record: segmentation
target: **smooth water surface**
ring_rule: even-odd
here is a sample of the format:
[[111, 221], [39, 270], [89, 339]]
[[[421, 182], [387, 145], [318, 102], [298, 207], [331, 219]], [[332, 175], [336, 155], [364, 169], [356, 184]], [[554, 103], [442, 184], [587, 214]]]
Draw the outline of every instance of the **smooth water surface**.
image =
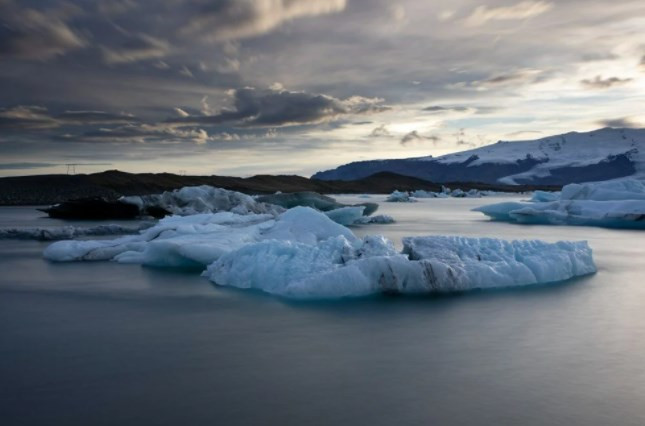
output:
[[[397, 224], [365, 226], [353, 229], [359, 235], [383, 233], [400, 245], [401, 236], [440, 234], [505, 238], [587, 239], [592, 246], [599, 273], [567, 283], [516, 290], [474, 292], [442, 297], [381, 297], [320, 303], [294, 303], [257, 293], [216, 287], [197, 275], [106, 262], [53, 264], [40, 258], [47, 243], [28, 241], [0, 241], [0, 425], [154, 425], [203, 424], [226, 425], [286, 424], [303, 425], [641, 425], [645, 424], [645, 236], [644, 232], [581, 227], [524, 226], [492, 222], [469, 209], [498, 199], [431, 199], [412, 204], [381, 203], [383, 195], [365, 199], [343, 195], [342, 202], [379, 201], [381, 213], [393, 215]], [[16, 221], [17, 209], [0, 208], [0, 224]], [[21, 226], [30, 226], [32, 219], [18, 214]]]

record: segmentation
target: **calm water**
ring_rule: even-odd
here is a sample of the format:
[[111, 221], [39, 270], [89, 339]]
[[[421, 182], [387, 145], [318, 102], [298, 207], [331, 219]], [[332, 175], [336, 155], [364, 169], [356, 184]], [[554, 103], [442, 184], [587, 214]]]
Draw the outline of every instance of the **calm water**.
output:
[[[110, 263], [50, 264], [39, 257], [46, 243], [0, 240], [0, 425], [157, 425], [202, 424], [225, 425], [285, 424], [306, 425], [445, 425], [645, 425], [645, 233], [580, 227], [521, 226], [490, 222], [468, 209], [496, 199], [427, 200], [414, 204], [381, 204], [381, 212], [396, 217], [398, 224], [357, 228], [356, 234], [382, 233], [396, 241], [407, 235], [452, 234], [509, 238], [586, 239], [591, 243], [599, 270], [597, 275], [564, 284], [519, 290], [480, 292], [437, 298], [373, 298], [332, 303], [293, 303], [260, 294], [215, 287], [199, 276]], [[49, 222], [26, 208], [0, 208], [0, 226], [41, 226]], [[342, 201], [381, 201], [383, 197], [372, 198], [340, 197]]]

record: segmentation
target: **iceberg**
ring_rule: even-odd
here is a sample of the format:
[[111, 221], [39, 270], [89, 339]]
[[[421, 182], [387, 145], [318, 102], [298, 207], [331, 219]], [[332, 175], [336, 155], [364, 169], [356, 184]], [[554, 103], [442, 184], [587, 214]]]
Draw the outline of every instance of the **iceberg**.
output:
[[225, 255], [208, 267], [203, 274], [216, 284], [246, 289], [254, 289], [284, 297], [300, 299], [319, 299], [363, 296], [380, 293], [426, 294], [532, 285], [563, 281], [578, 276], [596, 272], [591, 250], [586, 242], [560, 242], [553, 244], [537, 241], [514, 241], [510, 242], [487, 238], [441, 237], [417, 237], [404, 239], [404, 251], [397, 254], [389, 241], [378, 237], [368, 237], [354, 245], [342, 237], [335, 237], [315, 246], [282, 241], [267, 241], [250, 245]]
[[119, 201], [137, 206], [140, 212], [145, 213], [151, 211], [164, 211], [170, 214], [186, 216], [204, 213], [230, 212], [242, 215], [253, 214], [278, 214], [286, 210], [281, 207], [256, 201], [253, 197], [242, 193], [205, 185], [200, 186], [186, 187], [177, 190], [164, 192], [160, 194], [121, 197]]
[[559, 281], [595, 272], [591, 249], [586, 242], [562, 242], [551, 244], [539, 241], [505, 241], [494, 239], [454, 237], [410, 237], [403, 240], [403, 252], [397, 252], [392, 242], [381, 236], [356, 237], [348, 228], [333, 221], [325, 214], [307, 207], [295, 207], [277, 216], [266, 214], [241, 215], [229, 212], [167, 217], [137, 235], [125, 236], [111, 240], [61, 241], [51, 244], [43, 253], [45, 258], [56, 262], [109, 260], [158, 267], [202, 271], [203, 275], [217, 285], [258, 290], [287, 298], [310, 299], [353, 297], [381, 293], [432, 293], [527, 285]]
[[350, 225], [356, 222], [367, 223], [360, 218], [373, 214], [378, 208], [378, 203], [364, 203], [351, 206], [342, 204], [330, 197], [313, 192], [280, 193], [253, 197], [239, 192], [203, 185], [205, 186], [186, 187], [173, 191], [168, 191], [161, 194], [122, 197], [119, 201], [137, 207], [141, 213], [159, 217], [173, 214], [183, 216], [207, 213], [230, 212], [241, 215], [260, 214], [270, 214], [275, 216], [289, 209], [300, 206], [311, 207], [326, 214], [335, 221], [343, 225]]
[[324, 212], [327, 216], [335, 222], [347, 226], [354, 224], [360, 221], [367, 216], [363, 216], [363, 212], [366, 208], [362, 206], [358, 207], [343, 207], [328, 211]]
[[548, 201], [551, 197], [545, 193], [535, 194], [530, 202], [509, 202], [487, 205], [473, 209], [482, 213], [495, 220], [526, 224], [572, 225], [583, 226], [594, 226], [616, 228], [645, 229], [645, 186], [642, 182], [633, 180], [566, 185], [560, 193], [553, 193], [555, 199]]
[[369, 202], [353, 205], [347, 205], [337, 202], [334, 198], [310, 191], [303, 191], [305, 192], [284, 193], [269, 195], [257, 196], [256, 200], [263, 203], [273, 204], [288, 209], [299, 206], [310, 207], [320, 211], [326, 212], [339, 209], [345, 207], [364, 207], [363, 215], [368, 216], [374, 213], [378, 208], [378, 204]]

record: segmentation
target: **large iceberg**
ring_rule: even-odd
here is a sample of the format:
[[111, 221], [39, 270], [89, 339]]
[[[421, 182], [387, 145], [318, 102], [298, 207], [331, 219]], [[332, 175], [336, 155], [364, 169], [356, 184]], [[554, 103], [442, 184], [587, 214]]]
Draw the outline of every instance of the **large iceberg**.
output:
[[483, 206], [472, 210], [481, 212], [495, 220], [529, 224], [580, 225], [620, 228], [645, 229], [645, 184], [636, 180], [626, 180], [595, 183], [565, 185], [561, 192], [552, 194], [542, 193], [536, 194], [530, 202], [506, 202]]
[[417, 237], [404, 239], [404, 250], [398, 253], [390, 241], [380, 236], [357, 237], [347, 228], [332, 221], [327, 215], [307, 207], [296, 207], [276, 216], [265, 214], [240, 215], [228, 212], [168, 217], [138, 235], [126, 236], [112, 240], [82, 241], [63, 241], [52, 244], [44, 252], [45, 257], [53, 261], [108, 260], [159, 267], [199, 270], [217, 285], [254, 289], [285, 297], [311, 299], [362, 296], [377, 293], [428, 293], [526, 285], [559, 281], [595, 272], [591, 250], [586, 242], [561, 242], [553, 244], [537, 241], [504, 241], [495, 239], [452, 237]]
[[363, 296], [378, 293], [440, 293], [478, 289], [487, 289], [556, 282], [596, 272], [591, 252], [586, 242], [562, 242], [551, 244], [540, 241], [505, 241], [483, 238], [443, 237], [417, 237], [404, 239], [404, 253], [396, 253], [390, 241], [377, 237], [367, 237], [354, 245], [340, 235], [314, 246], [284, 241], [270, 241], [249, 245], [225, 255], [208, 267], [204, 275], [216, 284], [248, 289], [255, 289], [290, 298], [311, 299]]

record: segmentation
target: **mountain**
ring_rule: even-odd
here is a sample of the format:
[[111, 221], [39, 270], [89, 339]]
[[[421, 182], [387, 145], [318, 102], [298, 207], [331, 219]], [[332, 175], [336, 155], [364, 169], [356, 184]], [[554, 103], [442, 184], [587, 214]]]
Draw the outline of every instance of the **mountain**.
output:
[[479, 182], [493, 184], [520, 185], [563, 185], [575, 182], [599, 181], [625, 177], [645, 178], [645, 129], [605, 128], [583, 133], [574, 132], [532, 140], [507, 142], [501, 141], [491, 145], [438, 157], [419, 157], [415, 158], [353, 162], [331, 170], [316, 173], [311, 179], [326, 180], [355, 180], [380, 172], [390, 172], [434, 182]]
[[[134, 174], [113, 170], [99, 173], [86, 175], [41, 175], [0, 178], [0, 205], [41, 205], [58, 203], [74, 199], [96, 197], [113, 200], [125, 195], [141, 195], [158, 193], [187, 186], [209, 185], [251, 194], [270, 194], [278, 191], [287, 192], [310, 191], [329, 194], [350, 193], [390, 193], [395, 190], [411, 191], [420, 189], [428, 191], [441, 191], [441, 185], [412, 177], [385, 172], [374, 174], [362, 179], [351, 181], [323, 181], [292, 175], [258, 175], [247, 178], [224, 176], [186, 176], [167, 173], [151, 174], [152, 173]], [[544, 186], [515, 186], [479, 183], [462, 183], [458, 185], [448, 185], [454, 188], [519, 192], [539, 189], [546, 190], [558, 190], [560, 187]]]

